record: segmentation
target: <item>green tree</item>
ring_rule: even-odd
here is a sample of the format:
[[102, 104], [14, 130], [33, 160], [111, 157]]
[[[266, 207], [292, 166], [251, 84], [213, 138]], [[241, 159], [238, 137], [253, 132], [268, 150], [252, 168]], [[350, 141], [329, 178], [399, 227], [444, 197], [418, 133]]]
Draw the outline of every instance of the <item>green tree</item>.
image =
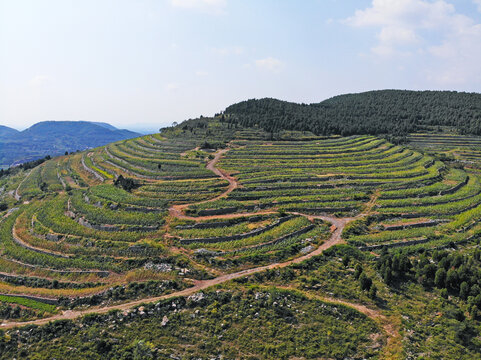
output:
[[443, 269], [445, 268], [440, 268], [436, 271], [434, 283], [438, 288], [443, 288], [445, 287], [446, 279], [446, 271]]
[[362, 290], [370, 290], [370, 289], [372, 285], [372, 279], [370, 278], [363, 272], [360, 276], [359, 278], [360, 284]]
[[465, 281], [461, 283], [460, 287], [459, 296], [464, 300], [466, 300], [468, 298], [470, 290], [469, 285], [466, 281]]
[[359, 279], [360, 276], [363, 271], [362, 265], [358, 263], [355, 268], [354, 278]]
[[369, 292], [369, 296], [371, 299], [375, 299], [377, 296], [377, 287], [374, 285], [373, 284], [370, 288]]
[[446, 287], [450, 290], [455, 290], [458, 288], [458, 284], [459, 280], [458, 274], [456, 270], [451, 268], [452, 269], [449, 269], [446, 275]]

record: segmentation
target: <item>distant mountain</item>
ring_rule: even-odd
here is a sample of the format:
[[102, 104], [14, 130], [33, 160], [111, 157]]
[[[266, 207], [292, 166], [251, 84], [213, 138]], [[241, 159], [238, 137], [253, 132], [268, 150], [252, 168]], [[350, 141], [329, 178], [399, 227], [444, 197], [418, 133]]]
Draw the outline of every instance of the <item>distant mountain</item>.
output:
[[110, 124], [103, 122], [91, 122], [91, 123], [105, 128], [111, 130], [118, 130], [118, 129]]
[[55, 156], [68, 152], [101, 146], [108, 143], [135, 137], [140, 136], [138, 133], [127, 130], [118, 129], [109, 124], [84, 121], [44, 121], [36, 124], [25, 130], [20, 132], [10, 128], [2, 126], [0, 128], [0, 165], [7, 166], [18, 164], [23, 162], [37, 159], [49, 155]]
[[13, 136], [19, 133], [19, 131], [17, 130], [6, 126], [0, 125], [0, 140]]

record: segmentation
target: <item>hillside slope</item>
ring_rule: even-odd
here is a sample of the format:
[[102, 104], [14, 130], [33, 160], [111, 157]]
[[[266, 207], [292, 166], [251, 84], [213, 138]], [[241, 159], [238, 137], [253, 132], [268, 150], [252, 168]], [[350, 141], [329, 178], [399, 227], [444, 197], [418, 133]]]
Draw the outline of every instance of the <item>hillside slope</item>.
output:
[[62, 154], [66, 151], [70, 152], [100, 146], [108, 143], [135, 137], [140, 135], [136, 133], [128, 130], [119, 130], [107, 124], [100, 124], [83, 121], [46, 121], [40, 122], [21, 132], [10, 132], [9, 136], [3, 137], [0, 149], [0, 165], [11, 165], [40, 158], [46, 155], [57, 155]]
[[462, 93], [446, 91], [422, 91], [383, 90], [353, 94], [349, 94], [337, 96], [319, 103], [307, 104], [298, 104], [269, 98], [248, 100], [227, 107], [224, 113], [226, 121], [247, 127], [258, 126], [270, 132], [277, 132], [281, 130], [292, 130], [311, 131], [316, 134], [321, 135], [384, 134], [401, 135], [420, 130], [428, 126], [454, 126], [461, 134], [481, 134], [481, 94], [473, 93]]
[[15, 135], [19, 133], [17, 130], [6, 126], [0, 125], [0, 140], [2, 140]]
[[316, 136], [308, 132], [284, 131], [282, 141], [271, 141], [261, 128], [249, 129], [221, 121], [221, 117], [194, 119], [154, 134], [117, 142], [83, 152], [47, 159], [36, 167], [17, 168], [0, 178], [4, 204], [0, 214], [0, 359], [24, 358], [125, 359], [149, 350], [155, 360], [167, 358], [238, 359], [343, 358], [400, 359], [413, 358], [480, 359], [481, 323], [481, 176], [475, 167], [476, 157], [464, 164], [434, 150], [449, 147], [467, 154], [470, 146], [479, 147], [481, 137], [417, 134], [413, 141], [434, 146], [430, 153], [391, 143], [377, 136]]

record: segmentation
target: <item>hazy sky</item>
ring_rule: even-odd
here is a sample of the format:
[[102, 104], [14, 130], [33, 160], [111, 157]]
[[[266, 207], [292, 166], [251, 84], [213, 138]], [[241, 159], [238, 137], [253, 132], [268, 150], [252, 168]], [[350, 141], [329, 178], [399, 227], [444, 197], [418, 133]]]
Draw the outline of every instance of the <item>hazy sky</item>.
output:
[[410, 89], [443, 89], [481, 92], [481, 0], [160, 0], [0, 0], [0, 124], [22, 129], [42, 120], [81, 120], [104, 121], [120, 127], [149, 130], [201, 115], [211, 115], [238, 101], [250, 98], [271, 97], [300, 102], [317, 102], [337, 94], [387, 88]]

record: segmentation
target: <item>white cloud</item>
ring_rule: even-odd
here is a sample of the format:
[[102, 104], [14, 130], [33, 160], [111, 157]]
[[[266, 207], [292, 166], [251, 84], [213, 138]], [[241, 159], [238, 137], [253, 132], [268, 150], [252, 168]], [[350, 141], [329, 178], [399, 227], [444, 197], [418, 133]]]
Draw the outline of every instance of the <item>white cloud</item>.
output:
[[353, 16], [346, 19], [345, 22], [350, 25], [359, 27], [364, 26], [404, 26], [428, 28], [437, 26], [449, 16], [455, 12], [454, 6], [442, 0], [437, 0], [433, 2], [422, 0], [372, 0], [372, 7], [362, 10], [357, 10]]
[[378, 38], [381, 43], [388, 44], [411, 44], [415, 43], [419, 41], [418, 37], [413, 29], [392, 26], [382, 27], [382, 31], [378, 34]]
[[30, 81], [30, 85], [35, 87], [39, 87], [44, 85], [50, 82], [50, 78], [48, 76], [44, 75], [35, 75]]
[[453, 6], [442, 0], [437, 0], [433, 2], [422, 0], [372, 0], [372, 6], [364, 10], [357, 10], [353, 16], [344, 20], [344, 23], [354, 27], [375, 27], [380, 29], [377, 35], [378, 41], [378, 45], [372, 48], [373, 54], [384, 56], [389, 56], [401, 54], [405, 55], [409, 53], [405, 48], [418, 44], [422, 42], [422, 38], [419, 34], [420, 31], [427, 31], [441, 28], [454, 21], [457, 15]]
[[479, 65], [479, 59], [481, 59], [481, 24], [471, 24], [467, 23], [446, 37], [441, 44], [428, 47], [428, 53], [441, 62], [441, 66], [437, 68], [437, 74], [431, 74], [431, 78], [438, 79], [438, 83], [447, 85], [452, 84], [462, 84], [472, 82], [480, 83], [481, 79], [481, 68]]
[[[389, 59], [413, 56], [423, 56], [421, 66], [429, 64], [429, 69], [425, 71], [429, 80], [445, 85], [481, 81], [481, 68], [478, 63], [481, 56], [481, 24], [476, 24], [473, 19], [465, 15], [458, 13], [453, 5], [443, 0], [373, 0], [371, 6], [363, 10], [357, 10], [353, 16], [342, 21], [347, 25], [358, 28], [369, 27], [377, 29], [377, 44], [371, 48], [371, 53], [377, 57]], [[477, 4], [481, 5], [481, 0], [474, 0]]]
[[204, 71], [196, 71], [195, 75], [198, 77], [204, 77], [208, 75], [208, 72]]
[[272, 72], [278, 72], [284, 67], [284, 63], [278, 59], [271, 57], [266, 57], [268, 58], [260, 59], [255, 61], [255, 64], [258, 69], [266, 70]]
[[220, 14], [224, 13], [226, 6], [226, 0], [171, 0], [172, 6], [185, 9], [198, 10], [204, 12], [215, 14]]

